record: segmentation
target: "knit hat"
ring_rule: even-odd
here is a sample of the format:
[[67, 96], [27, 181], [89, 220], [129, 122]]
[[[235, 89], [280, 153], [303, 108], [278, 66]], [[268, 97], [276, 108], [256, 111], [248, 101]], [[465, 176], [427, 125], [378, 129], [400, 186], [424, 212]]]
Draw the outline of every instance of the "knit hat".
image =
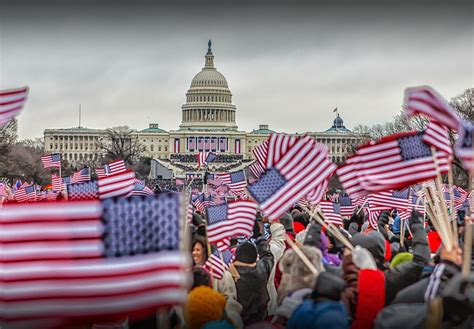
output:
[[235, 254], [235, 260], [243, 263], [252, 264], [256, 262], [257, 258], [257, 251], [256, 246], [252, 243], [247, 241], [238, 246], [236, 251]]
[[280, 223], [284, 226], [286, 231], [294, 232], [293, 231], [293, 217], [288, 213], [284, 213], [282, 217], [279, 219]]
[[404, 252], [396, 255], [392, 260], [390, 266], [392, 269], [404, 263], [405, 263], [409, 262], [413, 260], [413, 254], [405, 252]]
[[200, 286], [193, 289], [188, 295], [188, 302], [186, 308], [186, 319], [190, 329], [199, 329], [207, 323], [213, 321], [218, 321], [222, 319], [226, 302], [226, 298], [222, 295], [209, 287], [204, 286]]
[[364, 248], [370, 251], [370, 252], [374, 258], [379, 269], [383, 268], [385, 260], [385, 240], [381, 234], [377, 231], [373, 231], [368, 234], [357, 234], [352, 237], [351, 241], [354, 246], [359, 245]]

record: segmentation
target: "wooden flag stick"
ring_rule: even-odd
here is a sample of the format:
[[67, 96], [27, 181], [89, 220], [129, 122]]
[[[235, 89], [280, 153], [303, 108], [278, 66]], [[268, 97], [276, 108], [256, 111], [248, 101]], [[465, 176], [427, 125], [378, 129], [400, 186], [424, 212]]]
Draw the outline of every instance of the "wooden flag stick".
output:
[[286, 240], [287, 242], [292, 248], [311, 272], [315, 275], [317, 275], [319, 272], [297, 245], [293, 242], [289, 236], [285, 233]]
[[473, 230], [473, 225], [470, 217], [466, 217], [465, 221], [466, 221], [465, 231], [464, 236], [464, 255], [462, 271], [462, 279], [466, 281], [468, 279], [471, 269], [472, 246]]
[[320, 224], [327, 229], [329, 233], [330, 233], [338, 240], [345, 245], [348, 249], [353, 250], [353, 246], [352, 245], [349, 241], [335, 226], [331, 224], [327, 225], [324, 220], [324, 216], [321, 212], [314, 209], [313, 211], [309, 211], [309, 209], [305, 208], [303, 208], [306, 212]]
[[433, 225], [439, 234], [442, 241], [444, 245], [448, 250], [452, 250], [452, 241], [449, 234], [450, 229], [443, 226], [440, 211], [439, 202], [436, 200], [434, 200], [436, 195], [433, 191], [432, 187], [427, 187], [427, 196], [428, 206], [427, 210]]
[[367, 204], [368, 200], [365, 200], [365, 201], [361, 207], [360, 207], [356, 213], [356, 215], [360, 215], [359, 214], [363, 209], [366, 204]]
[[449, 224], [449, 217], [446, 204], [446, 201], [444, 197], [444, 191], [443, 193], [441, 174], [439, 168], [439, 163], [437, 158], [436, 151], [434, 147], [431, 147], [431, 150], [435, 167], [436, 177], [435, 181], [437, 190], [438, 190], [438, 194], [440, 199], [440, 203], [441, 213], [440, 221], [442, 221], [442, 226], [446, 229], [448, 230], [448, 235], [452, 235], [452, 231]]

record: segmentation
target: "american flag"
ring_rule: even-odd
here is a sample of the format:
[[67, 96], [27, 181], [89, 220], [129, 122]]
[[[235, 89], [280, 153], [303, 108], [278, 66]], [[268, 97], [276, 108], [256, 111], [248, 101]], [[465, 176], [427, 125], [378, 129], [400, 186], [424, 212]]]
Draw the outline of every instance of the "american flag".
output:
[[204, 150], [204, 138], [202, 137], [197, 137], [197, 143], [199, 152], [200, 151]]
[[249, 168], [249, 169], [255, 178], [259, 178], [265, 171], [265, 168], [257, 161], [256, 161], [250, 165]]
[[90, 200], [99, 199], [98, 182], [96, 181], [90, 181], [92, 182], [79, 183], [71, 184], [67, 185], [68, 200], [73, 200], [71, 201], [80, 200]]
[[87, 182], [91, 180], [91, 176], [90, 169], [88, 168], [83, 168], [73, 174], [71, 178], [71, 183], [78, 183]]
[[21, 88], [6, 90], [0, 90], [0, 127], [5, 124], [20, 113], [24, 106], [26, 102], [28, 95], [28, 87], [21, 87]]
[[409, 116], [419, 114], [423, 114], [436, 121], [459, 133], [459, 137], [456, 146], [456, 154], [468, 171], [474, 167], [474, 154], [472, 141], [472, 137], [474, 126], [472, 123], [462, 121], [452, 108], [440, 94], [430, 87], [426, 86], [407, 88], [405, 91], [405, 108]]
[[220, 180], [221, 184], [226, 185], [230, 184], [231, 182], [230, 174], [228, 173], [217, 173], [214, 175], [215, 179], [216, 179]]
[[148, 186], [147, 187], [143, 181], [136, 179], [135, 178], [135, 182], [134, 187], [130, 195], [133, 196], [150, 196], [154, 195], [154, 193]]
[[301, 204], [306, 207], [307, 206], [312, 207], [318, 205], [324, 197], [328, 190], [329, 179], [326, 179], [323, 183], [319, 185], [305, 196], [303, 196], [300, 200], [300, 204]]
[[230, 190], [237, 191], [242, 191], [246, 188], [247, 184], [245, 174], [243, 170], [242, 170], [228, 174], [230, 175], [230, 181], [227, 185]]
[[368, 221], [370, 226], [375, 230], [377, 230], [378, 226], [378, 219], [380, 216], [380, 215], [384, 210], [377, 207], [369, 207], [368, 210]]
[[210, 147], [211, 151], [216, 151], [217, 149], [217, 138], [215, 137], [211, 137], [210, 140]]
[[408, 208], [405, 210], [400, 210], [398, 213], [401, 219], [406, 220], [410, 218], [412, 211], [416, 211], [423, 215], [425, 212], [425, 207], [424, 203], [420, 197], [416, 196], [412, 196], [409, 203]]
[[468, 171], [473, 170], [474, 166], [474, 148], [473, 143], [474, 125], [472, 122], [468, 123], [469, 122], [464, 122], [460, 125], [459, 132], [459, 137], [455, 147], [457, 157], [460, 159], [464, 167]]
[[461, 123], [461, 121], [458, 116], [454, 113], [453, 109], [449, 106], [442, 96], [429, 86], [421, 86], [417, 87], [413, 87], [405, 89], [405, 94], [404, 107], [410, 117], [417, 114], [423, 114], [452, 129], [457, 130]]
[[[266, 160], [268, 153], [268, 147], [269, 143], [268, 140], [252, 148], [252, 152], [257, 162], [263, 168], [267, 167], [266, 166]], [[255, 176], [258, 177], [260, 176]]]
[[[222, 243], [228, 247], [230, 243], [229, 239], [235, 236], [251, 236], [255, 222], [257, 211], [257, 205], [255, 202], [248, 200], [239, 200], [220, 205], [207, 207], [207, 216], [208, 220], [207, 235], [209, 243], [212, 244]], [[220, 249], [223, 249], [221, 245]]]
[[348, 196], [340, 196], [339, 199], [340, 210], [341, 216], [347, 217], [351, 217], [356, 207], [356, 205], [352, 203], [352, 201], [350, 197]]
[[[178, 194], [162, 194], [157, 198], [152, 197], [140, 200], [75, 201], [71, 202], [39, 203], [28, 205], [6, 205], [0, 214], [2, 251], [2, 310], [0, 318], [7, 328], [11, 325], [33, 328], [48, 327], [55, 323], [57, 327], [64, 327], [62, 321], [78, 324], [83, 320], [89, 321], [94, 318], [139, 313], [153, 314], [158, 309], [182, 304], [186, 301], [188, 276], [184, 269], [189, 265], [189, 257], [179, 249], [181, 239], [180, 216], [181, 202]], [[146, 229], [147, 235], [141, 232]]]
[[127, 170], [127, 171], [114, 174], [108, 176], [104, 178], [98, 180], [98, 187], [99, 195], [100, 199], [122, 196], [128, 196], [132, 191], [135, 185], [135, 173], [131, 170]]
[[[293, 205], [302, 197], [306, 195], [315, 189], [331, 176], [335, 169], [335, 165], [329, 160], [327, 147], [321, 144], [316, 144], [314, 140], [308, 136], [300, 138], [276, 163], [272, 168], [267, 169], [258, 181], [248, 186], [247, 189], [255, 200], [259, 203], [262, 214], [271, 220], [275, 220], [279, 218]], [[270, 139], [269, 157], [276, 158], [276, 152], [271, 151], [272, 140], [273, 134]]]
[[404, 210], [408, 210], [410, 202], [409, 200], [410, 190], [411, 189], [407, 188], [401, 191], [387, 191], [369, 194], [367, 198], [370, 207], [377, 207], [386, 210], [390, 210], [396, 207], [399, 211]]
[[45, 155], [41, 157], [41, 160], [44, 166], [44, 168], [60, 168], [61, 166], [61, 155], [58, 153], [54, 153], [56, 154]]
[[51, 177], [52, 185], [52, 189], [55, 191], [61, 191], [62, 182], [62, 178], [59, 176], [55, 174], [52, 174]]
[[[467, 191], [457, 186], [453, 185], [452, 188], [453, 197], [454, 209], [457, 210], [461, 209], [463, 207], [468, 195]], [[451, 194], [449, 188], [449, 186], [444, 185], [443, 188], [445, 200], [447, 203], [448, 208], [450, 205], [451, 198]]]
[[199, 169], [201, 166], [207, 166], [208, 164], [208, 163], [212, 162], [216, 159], [216, 155], [214, 153], [208, 152], [199, 152], [198, 155], [198, 165]]
[[227, 148], [227, 138], [223, 137], [221, 137], [220, 140], [219, 147], [221, 152], [225, 152]]
[[102, 178], [108, 177], [107, 176], [108, 174], [105, 168], [96, 168], [95, 170], [96, 174], [99, 179]]
[[343, 221], [341, 215], [340, 206], [339, 204], [329, 200], [324, 200], [320, 202], [320, 206], [321, 210], [323, 213], [325, 218], [325, 222], [330, 223], [331, 223], [337, 226], [341, 226], [343, 225]]
[[208, 207], [210, 203], [210, 199], [205, 196], [204, 194], [200, 194], [200, 195], [193, 199], [192, 203], [196, 210], [200, 212], [204, 212], [206, 207]]
[[269, 139], [268, 144], [268, 148], [265, 167], [270, 168], [274, 167], [279, 161], [296, 143], [298, 139], [295, 135], [277, 134], [272, 134]]
[[215, 255], [214, 252], [206, 262], [205, 261], [204, 267], [211, 273], [214, 278], [219, 280], [223, 278], [225, 271], [229, 270], [228, 269], [228, 266], [220, 259], [218, 255]]
[[220, 179], [217, 175], [213, 174], [206, 173], [207, 179], [207, 184], [209, 185], [218, 186], [222, 185], [222, 181]]
[[222, 260], [217, 250], [212, 253], [210, 258], [206, 262], [204, 266], [210, 273], [212, 273], [213, 277], [219, 280], [223, 277], [224, 273], [229, 269], [229, 264], [233, 262], [235, 256], [228, 250], [221, 252]]
[[37, 200], [36, 189], [34, 185], [29, 185], [25, 182], [20, 188], [15, 191], [14, 195], [14, 199], [18, 202], [32, 202]]
[[193, 152], [194, 151], [196, 146], [194, 145], [196, 144], [195, 141], [195, 137], [188, 137], [188, 147], [189, 151]]
[[44, 200], [49, 201], [56, 201], [58, 196], [59, 192], [55, 191], [45, 191], [44, 194]]
[[338, 168], [337, 172], [340, 182], [351, 197], [356, 199], [366, 195], [370, 192], [377, 192], [394, 189], [402, 189], [416, 182], [432, 179], [437, 176], [430, 146], [435, 147], [440, 173], [447, 173], [452, 159], [452, 153], [449, 143], [449, 137], [446, 130], [439, 125], [431, 122], [423, 133], [409, 132], [388, 136], [375, 143], [373, 142], [358, 149], [355, 155], [347, 159], [346, 164]]
[[246, 190], [230, 190], [230, 195], [234, 195], [239, 199], [249, 199], [249, 197], [245, 191]]
[[115, 161], [104, 165], [104, 168], [106, 172], [108, 175], [113, 174], [124, 172], [127, 170], [124, 160], [117, 160]]

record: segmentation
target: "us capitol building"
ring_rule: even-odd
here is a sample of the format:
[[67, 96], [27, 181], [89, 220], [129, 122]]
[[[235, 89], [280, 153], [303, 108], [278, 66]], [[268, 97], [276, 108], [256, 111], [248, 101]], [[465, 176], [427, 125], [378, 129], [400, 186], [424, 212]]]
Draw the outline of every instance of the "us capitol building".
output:
[[[236, 107], [232, 102], [232, 95], [225, 76], [216, 69], [210, 41], [209, 40], [204, 66], [200, 72], [195, 75], [186, 94], [186, 102], [182, 107], [182, 121], [178, 130], [166, 131], [160, 128], [157, 123], [150, 123], [148, 128], [134, 131], [132, 136], [142, 144], [144, 149], [143, 156], [151, 157], [163, 165], [171, 169], [177, 169], [174, 164], [187, 163], [189, 169], [197, 166], [197, 157], [191, 155], [204, 151], [215, 152], [218, 156], [217, 161], [230, 162], [234, 161], [244, 166], [253, 160], [252, 148], [267, 139], [274, 131], [269, 129], [268, 125], [261, 124], [258, 128], [250, 132], [239, 131], [236, 121]], [[74, 165], [87, 164], [94, 164], [102, 158], [102, 152], [97, 146], [97, 142], [105, 136], [105, 129], [94, 129], [79, 127], [62, 129], [45, 129], [44, 134], [44, 141], [45, 153], [61, 153], [63, 159]], [[342, 118], [338, 114], [330, 128], [323, 132], [310, 132], [306, 133], [329, 147], [331, 156], [336, 163], [342, 162], [353, 147], [361, 142], [361, 138], [345, 128]]]

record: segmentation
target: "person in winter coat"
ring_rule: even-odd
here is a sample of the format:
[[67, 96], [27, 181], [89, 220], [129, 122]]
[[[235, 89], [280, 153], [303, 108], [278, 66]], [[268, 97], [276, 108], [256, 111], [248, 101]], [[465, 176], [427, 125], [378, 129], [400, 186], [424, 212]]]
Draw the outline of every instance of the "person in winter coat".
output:
[[[266, 240], [262, 236], [256, 240], [256, 245], [250, 242], [245, 242], [237, 247], [235, 257], [234, 265], [239, 275], [239, 279], [236, 283], [237, 293], [237, 300], [243, 306], [242, 317], [244, 324], [247, 325], [263, 320], [267, 314], [267, 306], [269, 301], [269, 297], [267, 287], [268, 280], [274, 264], [274, 257], [270, 251]], [[257, 255], [259, 258], [257, 261]]]
[[322, 261], [322, 255], [319, 249], [312, 246], [303, 245], [300, 249], [302, 253], [306, 256], [316, 269], [317, 273], [316, 274], [312, 273], [293, 249], [288, 249], [282, 258], [279, 265], [282, 273], [282, 279], [278, 291], [278, 300], [280, 302], [286, 297], [298, 290], [306, 288], [313, 289], [319, 274], [325, 270]]
[[440, 263], [437, 264], [433, 270], [432, 274], [428, 277], [421, 280], [412, 285], [407, 287], [399, 292], [393, 302], [394, 303], [418, 303], [429, 302], [441, 294], [448, 282], [457, 274], [461, 271], [462, 259], [462, 253], [461, 248], [457, 247], [449, 251], [443, 246], [440, 253]]
[[344, 280], [338, 276], [328, 272], [322, 272], [318, 277], [313, 291], [308, 299], [303, 300], [290, 317], [286, 327], [288, 329], [317, 329], [321, 328], [328, 329], [345, 329], [349, 327], [349, 319], [347, 311], [344, 305], [340, 300], [341, 294], [345, 286]]
[[268, 280], [267, 287], [268, 292], [269, 296], [268, 311], [268, 315], [274, 315], [277, 305], [277, 290], [275, 286], [275, 274], [277, 265], [284, 253], [286, 248], [285, 239], [285, 229], [283, 225], [277, 222], [275, 222], [270, 225], [271, 238], [269, 242], [269, 247], [274, 259], [274, 263]]
[[409, 221], [410, 226], [413, 236], [412, 242], [413, 254], [413, 260], [391, 269], [387, 269], [385, 257], [385, 242], [383, 236], [379, 233], [375, 231], [368, 234], [358, 234], [352, 237], [351, 241], [354, 246], [359, 245], [369, 250], [373, 257], [379, 270], [383, 272], [383, 279], [384, 283], [382, 287], [385, 297], [385, 305], [389, 304], [394, 300], [397, 293], [403, 289], [417, 282], [420, 278], [424, 267], [428, 264], [430, 257], [430, 253], [425, 232], [423, 227], [421, 214], [413, 212]]

